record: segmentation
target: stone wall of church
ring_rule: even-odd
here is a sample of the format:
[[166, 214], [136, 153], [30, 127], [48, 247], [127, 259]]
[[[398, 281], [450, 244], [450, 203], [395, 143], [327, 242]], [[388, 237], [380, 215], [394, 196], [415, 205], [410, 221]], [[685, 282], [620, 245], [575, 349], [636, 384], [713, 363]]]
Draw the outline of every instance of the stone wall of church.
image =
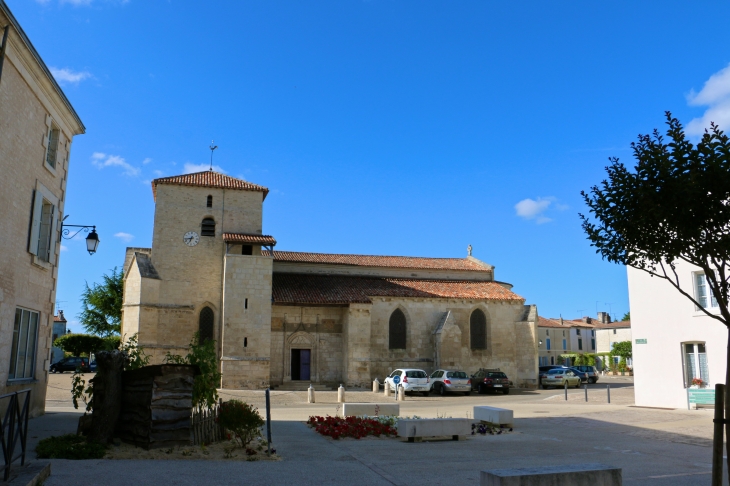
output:
[[221, 356], [222, 388], [267, 388], [270, 384], [271, 334], [272, 257], [228, 254], [225, 259], [225, 274], [223, 324], [221, 340]]
[[278, 306], [274, 305], [272, 309], [271, 330], [271, 376], [272, 386], [291, 381], [291, 348], [312, 349], [311, 380], [337, 387], [343, 380], [343, 317], [348, 311], [348, 307], [286, 306]]

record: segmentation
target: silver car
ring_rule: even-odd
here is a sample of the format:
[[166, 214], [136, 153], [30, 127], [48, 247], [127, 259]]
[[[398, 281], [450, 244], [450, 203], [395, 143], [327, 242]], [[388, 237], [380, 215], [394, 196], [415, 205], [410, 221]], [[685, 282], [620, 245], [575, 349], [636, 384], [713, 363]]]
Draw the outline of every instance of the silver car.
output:
[[581, 384], [581, 378], [568, 368], [556, 368], [548, 371], [542, 378], [542, 388], [546, 389], [552, 386], [557, 387], [574, 386], [575, 388], [579, 388]]
[[447, 393], [452, 392], [459, 392], [469, 395], [471, 391], [471, 381], [467, 373], [460, 371], [452, 371], [440, 369], [433, 372], [430, 377], [431, 381], [431, 391], [438, 393], [443, 396]]

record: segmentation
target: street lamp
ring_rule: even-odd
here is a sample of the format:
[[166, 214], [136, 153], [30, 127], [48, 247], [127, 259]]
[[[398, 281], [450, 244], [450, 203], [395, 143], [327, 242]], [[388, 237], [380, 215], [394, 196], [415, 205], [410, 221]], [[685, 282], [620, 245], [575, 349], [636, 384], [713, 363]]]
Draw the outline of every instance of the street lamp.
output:
[[[71, 239], [82, 231], [89, 233], [86, 239], [87, 250], [91, 256], [96, 252], [100, 241], [95, 230], [95, 225], [69, 225], [62, 222], [61, 229], [61, 237], [65, 239]], [[69, 236], [71, 230], [65, 229], [70, 227], [81, 228], [73, 234]], [[63, 219], [65, 220], [68, 216]]]

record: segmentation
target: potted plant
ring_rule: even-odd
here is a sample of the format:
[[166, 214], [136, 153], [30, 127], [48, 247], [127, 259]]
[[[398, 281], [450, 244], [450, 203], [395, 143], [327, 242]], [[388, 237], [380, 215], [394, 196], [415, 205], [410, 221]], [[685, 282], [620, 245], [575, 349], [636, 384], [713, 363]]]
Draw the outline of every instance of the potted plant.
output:
[[695, 378], [692, 379], [692, 385], [689, 387], [694, 389], [704, 387], [705, 384], [703, 380], [700, 378], [695, 377]]

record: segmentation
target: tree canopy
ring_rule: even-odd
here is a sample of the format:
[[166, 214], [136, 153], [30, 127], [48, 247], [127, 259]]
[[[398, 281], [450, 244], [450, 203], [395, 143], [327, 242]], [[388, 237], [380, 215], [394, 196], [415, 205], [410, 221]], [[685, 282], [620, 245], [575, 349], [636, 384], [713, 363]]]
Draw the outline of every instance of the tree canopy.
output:
[[82, 325], [87, 332], [104, 337], [119, 334], [121, 329], [121, 318], [123, 298], [123, 272], [114, 267], [109, 275], [103, 274], [103, 283], [99, 284], [95, 283], [90, 287], [87, 282], [81, 299], [82, 311], [78, 316]]
[[87, 334], [67, 334], [58, 338], [54, 341], [53, 345], [73, 354], [75, 356], [79, 356], [84, 353], [92, 353], [106, 348], [107, 342], [102, 338], [98, 336]]
[[626, 312], [622, 318], [621, 317], [621, 321], [631, 321], [630, 312]]
[[613, 342], [613, 346], [611, 350], [611, 355], [620, 357], [626, 359], [632, 359], [632, 341], [623, 341], [614, 343]]
[[[728, 306], [730, 247], [730, 139], [713, 123], [695, 146], [688, 140], [679, 121], [666, 112], [667, 128], [666, 139], [655, 129], [652, 135], [641, 135], [631, 146], [637, 163], [633, 172], [615, 157], [607, 168], [608, 179], [590, 189], [590, 193], [580, 192], [594, 218], [581, 214], [582, 226], [595, 250], [606, 260], [636, 268], [667, 281], [708, 316], [730, 326]], [[683, 288], [676, 267], [681, 262], [696, 266], [704, 271], [708, 286], [718, 303], [720, 314], [710, 313], [696, 300], [692, 288]]]

